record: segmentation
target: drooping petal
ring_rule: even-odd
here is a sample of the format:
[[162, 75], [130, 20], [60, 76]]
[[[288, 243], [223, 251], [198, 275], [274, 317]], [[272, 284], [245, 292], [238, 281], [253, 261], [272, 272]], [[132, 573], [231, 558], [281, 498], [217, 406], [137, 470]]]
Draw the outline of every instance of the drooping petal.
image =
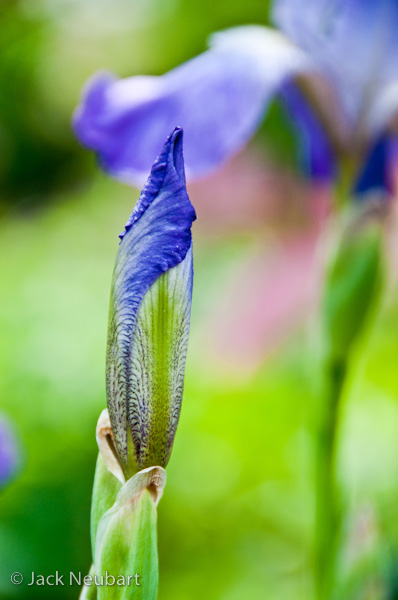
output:
[[186, 191], [182, 150], [182, 130], [176, 127], [152, 168], [151, 174], [131, 215], [122, 234], [112, 282], [107, 358], [107, 392], [108, 406], [119, 459], [128, 476], [136, 469], [166, 464], [170, 454], [180, 409], [189, 326], [192, 289], [192, 256], [191, 225], [196, 216]]
[[289, 113], [293, 126], [299, 131], [299, 141], [301, 153], [301, 157], [305, 171], [313, 178], [319, 180], [330, 180], [335, 172], [335, 158], [326, 134], [322, 126], [314, 112], [302, 94], [294, 83], [288, 82], [282, 87], [280, 96]]
[[369, 130], [369, 120], [372, 107], [377, 100], [380, 91], [387, 82], [398, 77], [398, 62], [396, 58], [398, 50], [398, 3], [394, 0], [276, 0], [274, 7], [274, 19], [279, 28], [292, 40], [312, 56], [318, 70], [332, 86], [346, 118], [348, 138], [353, 128]]
[[209, 50], [160, 77], [135, 77], [119, 80], [110, 75], [98, 75], [88, 83], [81, 103], [74, 116], [75, 131], [81, 142], [98, 153], [101, 165], [108, 172], [118, 178], [132, 184], [142, 183], [168, 132], [176, 126], [184, 127], [185, 161], [188, 177], [203, 175], [214, 169], [239, 150], [253, 134], [263, 115], [268, 101], [285, 79], [308, 67], [309, 58], [277, 32], [257, 25], [231, 29], [213, 36]]
[[17, 468], [19, 463], [19, 452], [17, 442], [10, 426], [5, 419], [0, 417], [0, 487], [9, 480]]

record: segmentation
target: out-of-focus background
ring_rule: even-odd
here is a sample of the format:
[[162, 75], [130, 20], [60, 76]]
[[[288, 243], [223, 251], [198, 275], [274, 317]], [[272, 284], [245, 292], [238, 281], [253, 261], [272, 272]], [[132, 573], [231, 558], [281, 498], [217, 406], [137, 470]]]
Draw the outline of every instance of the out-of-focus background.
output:
[[[204, 50], [208, 33], [236, 24], [268, 22], [268, 3], [263, 0], [167, 0], [1, 0], [0, 5], [0, 265], [0, 414], [10, 422], [19, 445], [19, 470], [0, 492], [0, 598], [5, 599], [75, 599], [78, 587], [27, 586], [32, 574], [87, 572], [90, 565], [89, 528], [90, 497], [97, 450], [94, 435], [96, 421], [105, 404], [104, 367], [110, 281], [120, 233], [139, 193], [100, 172], [91, 153], [79, 147], [69, 124], [85, 80], [98, 69], [111, 70], [121, 76], [162, 73]], [[275, 101], [255, 141], [220, 172], [188, 187], [199, 218], [194, 227], [195, 277], [191, 334], [182, 414], [168, 473], [167, 489], [159, 508], [160, 600], [311, 599], [313, 500], [312, 429], [316, 403], [317, 355], [316, 314], [324, 227], [328, 206], [328, 189], [306, 183], [294, 134], [283, 110]], [[398, 337], [398, 302], [393, 280], [375, 328], [358, 357], [358, 370], [350, 383], [343, 408], [340, 474], [350, 517], [347, 523], [347, 564], [369, 571], [376, 595], [378, 579], [394, 561], [398, 534], [398, 405], [397, 341]], [[21, 585], [11, 585], [10, 575], [18, 570], [26, 579]]]

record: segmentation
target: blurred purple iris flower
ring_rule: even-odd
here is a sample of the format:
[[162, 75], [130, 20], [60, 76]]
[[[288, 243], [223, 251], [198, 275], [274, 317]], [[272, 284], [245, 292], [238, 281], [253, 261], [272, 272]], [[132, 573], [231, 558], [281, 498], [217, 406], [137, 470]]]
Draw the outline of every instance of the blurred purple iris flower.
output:
[[[300, 131], [308, 156], [309, 169], [314, 176], [329, 177], [341, 157], [347, 157], [356, 165], [357, 189], [364, 191], [386, 184], [390, 135], [398, 110], [398, 1], [392, 0], [275, 0], [272, 18], [280, 31], [260, 26], [237, 27], [211, 36], [209, 50], [160, 77], [138, 76], [120, 80], [109, 74], [99, 74], [89, 81], [74, 117], [75, 131], [81, 142], [98, 153], [101, 166], [113, 176], [135, 185], [143, 181], [168, 132], [177, 125], [184, 127], [187, 177], [204, 175], [216, 168], [244, 146], [257, 129], [266, 112], [270, 100], [278, 93], [287, 105]], [[383, 152], [374, 151], [382, 146]]]
[[8, 481], [17, 469], [19, 462], [19, 451], [16, 439], [8, 422], [0, 416], [0, 488]]

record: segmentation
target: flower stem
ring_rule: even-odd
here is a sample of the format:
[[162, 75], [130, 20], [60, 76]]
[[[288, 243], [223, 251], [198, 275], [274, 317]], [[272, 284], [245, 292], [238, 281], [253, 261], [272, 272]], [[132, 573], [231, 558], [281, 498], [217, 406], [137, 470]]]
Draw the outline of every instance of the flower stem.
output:
[[356, 156], [347, 154], [340, 157], [339, 166], [339, 174], [335, 185], [334, 194], [337, 211], [344, 209], [348, 205], [352, 198], [354, 184], [358, 175], [358, 160]]
[[317, 437], [316, 472], [316, 512], [315, 557], [316, 592], [318, 600], [329, 600], [332, 596], [336, 570], [336, 561], [342, 523], [341, 499], [336, 477], [336, 440], [337, 436], [339, 407], [347, 371], [347, 363], [343, 360], [328, 360], [324, 366], [324, 380], [322, 394], [321, 410], [318, 418]]

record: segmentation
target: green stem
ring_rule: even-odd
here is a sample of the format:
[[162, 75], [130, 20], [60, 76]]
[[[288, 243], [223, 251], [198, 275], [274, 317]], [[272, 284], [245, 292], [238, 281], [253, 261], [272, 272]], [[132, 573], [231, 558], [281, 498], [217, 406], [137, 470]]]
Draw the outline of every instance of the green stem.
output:
[[336, 443], [339, 407], [347, 369], [346, 361], [340, 360], [332, 360], [325, 363], [324, 374], [324, 386], [321, 401], [321, 413], [318, 419], [316, 469], [316, 516], [315, 561], [316, 591], [318, 600], [330, 600], [333, 593], [333, 583], [335, 579], [336, 561], [342, 522], [341, 501], [336, 476]]
[[335, 184], [334, 195], [336, 203], [336, 208], [338, 211], [343, 209], [348, 205], [352, 198], [353, 187], [358, 175], [358, 158], [354, 155], [345, 154], [341, 156], [339, 162], [339, 175]]
[[[357, 212], [341, 236], [339, 246], [329, 265], [325, 278], [322, 311], [325, 356], [322, 365], [322, 386], [316, 432], [316, 492], [315, 577], [317, 600], [331, 600], [336, 597], [336, 587], [338, 583], [337, 560], [341, 545], [343, 509], [336, 473], [336, 452], [340, 405], [352, 349], [368, 324], [375, 300], [379, 296], [382, 267], [382, 252], [380, 228], [377, 222], [363, 220], [363, 214]], [[335, 191], [336, 208], [343, 209], [350, 200], [358, 172], [358, 159], [353, 155], [343, 155], [340, 160], [339, 173]]]
[[[317, 600], [328, 600], [332, 598], [336, 569], [337, 554], [341, 530], [342, 516], [340, 494], [336, 478], [336, 444], [338, 420], [340, 401], [346, 377], [349, 348], [343, 349], [343, 356], [339, 353], [337, 359], [333, 353], [324, 358], [322, 366], [322, 383], [316, 428], [316, 459], [315, 482], [316, 511], [315, 520], [315, 583]], [[351, 198], [353, 185], [357, 175], [358, 163], [354, 155], [340, 154], [339, 171], [334, 190], [335, 206], [337, 212], [344, 210]], [[332, 328], [337, 327], [336, 322], [332, 322]]]

